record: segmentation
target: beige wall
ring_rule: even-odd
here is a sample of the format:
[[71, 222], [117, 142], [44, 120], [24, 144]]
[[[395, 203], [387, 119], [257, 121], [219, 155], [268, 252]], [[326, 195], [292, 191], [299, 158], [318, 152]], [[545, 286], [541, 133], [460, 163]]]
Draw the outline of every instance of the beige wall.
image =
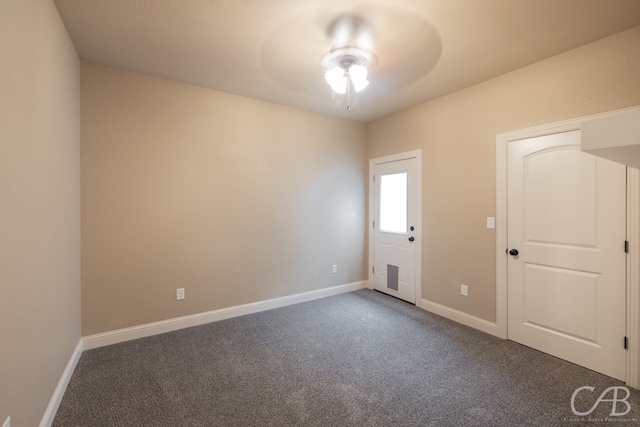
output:
[[[82, 286], [83, 336], [367, 279], [365, 262], [365, 125], [300, 110], [89, 63], [82, 63]], [[176, 301], [175, 288], [185, 288], [186, 300]], [[338, 264], [338, 274], [331, 274], [331, 264]]]
[[75, 347], [80, 338], [80, 70], [78, 58], [53, 3], [48, 0], [1, 1], [0, 4], [0, 188], [0, 425], [10, 415], [12, 427], [38, 425]]
[[[632, 106], [640, 105], [640, 26], [627, 31], [410, 109], [367, 125], [367, 156], [371, 158], [419, 148], [423, 149], [422, 264], [422, 292], [423, 298], [489, 321], [496, 320], [495, 290], [496, 232], [486, 228], [486, 217], [495, 216], [496, 194], [495, 151], [496, 135], [500, 133]], [[469, 284], [469, 296], [465, 298], [460, 295], [460, 283]]]
[[[640, 104], [640, 27], [366, 125], [360, 124], [89, 63], [82, 64], [82, 333], [86, 335], [365, 279], [365, 159], [408, 150], [423, 148], [423, 297], [487, 320], [495, 321], [495, 232], [485, 228], [485, 217], [495, 215], [495, 137], [497, 133]], [[4, 55], [0, 74], [0, 328], [0, 424], [10, 415], [14, 426], [38, 424], [80, 335], [80, 73], [77, 56], [51, 1], [25, 0], [0, 3], [0, 50]], [[469, 298], [459, 297], [459, 283], [470, 284]], [[175, 288], [186, 288], [186, 300], [175, 301]], [[338, 264], [339, 273], [331, 275], [331, 264]]]

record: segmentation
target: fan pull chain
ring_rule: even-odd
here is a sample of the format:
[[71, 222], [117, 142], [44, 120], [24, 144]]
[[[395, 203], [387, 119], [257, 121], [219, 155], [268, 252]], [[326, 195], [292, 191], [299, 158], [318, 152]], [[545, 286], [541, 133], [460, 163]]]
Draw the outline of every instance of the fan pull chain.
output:
[[351, 78], [348, 71], [346, 71], [347, 77], [347, 89], [346, 87], [347, 93], [347, 105], [346, 109], [349, 114], [351, 110], [351, 89], [352, 83]]

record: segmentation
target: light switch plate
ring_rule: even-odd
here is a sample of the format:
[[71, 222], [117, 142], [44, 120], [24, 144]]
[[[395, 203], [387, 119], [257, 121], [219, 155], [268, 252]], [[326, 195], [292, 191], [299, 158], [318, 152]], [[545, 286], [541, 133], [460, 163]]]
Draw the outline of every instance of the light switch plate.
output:
[[494, 229], [495, 227], [495, 217], [487, 217], [487, 228], [490, 229]]

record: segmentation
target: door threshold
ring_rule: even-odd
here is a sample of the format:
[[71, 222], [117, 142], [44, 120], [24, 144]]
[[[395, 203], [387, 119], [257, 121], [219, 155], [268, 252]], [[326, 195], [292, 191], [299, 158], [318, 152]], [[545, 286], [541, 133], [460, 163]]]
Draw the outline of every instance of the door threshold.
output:
[[400, 298], [393, 295], [391, 295], [376, 289], [373, 289], [374, 291], [386, 296], [390, 297], [402, 302], [413, 306], [416, 307], [416, 304], [405, 300]]

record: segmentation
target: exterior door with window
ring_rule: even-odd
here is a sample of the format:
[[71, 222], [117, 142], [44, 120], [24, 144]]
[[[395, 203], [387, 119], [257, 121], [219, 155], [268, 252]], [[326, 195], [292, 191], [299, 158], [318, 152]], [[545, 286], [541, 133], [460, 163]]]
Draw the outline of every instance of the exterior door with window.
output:
[[418, 244], [419, 230], [416, 229], [417, 209], [417, 162], [416, 157], [400, 160], [374, 164], [374, 178], [373, 253], [373, 285], [374, 289], [415, 304], [416, 300], [416, 248]]

